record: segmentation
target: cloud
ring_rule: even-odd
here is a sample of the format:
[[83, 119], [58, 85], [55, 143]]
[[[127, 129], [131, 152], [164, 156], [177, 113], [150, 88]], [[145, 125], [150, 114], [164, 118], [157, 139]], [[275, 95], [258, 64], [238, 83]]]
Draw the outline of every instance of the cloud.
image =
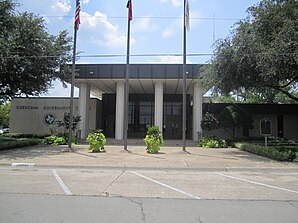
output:
[[[181, 56], [173, 56], [169, 55], [167, 56], [162, 56], [158, 57], [159, 61], [154, 61], [149, 63], [167, 64], [182, 64], [183, 62], [183, 57]], [[193, 63], [189, 60], [187, 60], [187, 64], [191, 64]]]
[[[43, 97], [70, 97], [70, 90], [71, 86], [70, 84], [66, 84], [67, 86], [65, 89], [62, 84], [59, 80], [56, 80], [52, 81], [52, 87], [50, 87], [46, 93], [40, 95]], [[79, 95], [79, 90], [76, 86], [74, 89], [74, 97], [78, 97]]]
[[[97, 11], [92, 15], [82, 11], [81, 14], [82, 19], [81, 20], [81, 24], [80, 28], [89, 30], [85, 33], [88, 33], [88, 37], [91, 42], [97, 45], [105, 46], [114, 48], [121, 47], [125, 47], [127, 38], [126, 34], [122, 34], [119, 30], [119, 26], [115, 25], [109, 21], [107, 15], [101, 12]], [[132, 37], [131, 39], [131, 43], [132, 45], [135, 41]], [[89, 34], [92, 33], [91, 35]]]
[[165, 3], [170, 2], [172, 3], [174, 7], [178, 7], [183, 5], [183, 0], [160, 0], [161, 3]]
[[162, 33], [162, 37], [165, 38], [169, 38], [173, 36], [177, 33], [178, 30], [181, 30], [182, 24], [182, 20], [177, 20], [173, 21], [167, 28], [166, 27]]
[[54, 1], [51, 7], [52, 11], [53, 11], [59, 14], [60, 15], [65, 15], [70, 12], [71, 8], [71, 5], [69, 0], [57, 0], [59, 1]]
[[[166, 38], [170, 38], [174, 36], [177, 32], [181, 32], [181, 30], [183, 26], [183, 21], [182, 19], [178, 19], [174, 21], [173, 21], [169, 26], [164, 29], [162, 33], [162, 37], [166, 39]], [[195, 27], [202, 22], [198, 19], [191, 19], [194, 18], [199, 18], [200, 16], [200, 12], [198, 11], [190, 11], [190, 30]], [[183, 18], [183, 16], [180, 17]]]
[[90, 0], [83, 0], [83, 4], [88, 4]]
[[152, 32], [156, 31], [158, 28], [158, 26], [151, 21], [153, 20], [149, 17], [144, 17], [146, 18], [142, 18], [138, 20], [137, 21], [137, 22], [133, 24], [133, 30], [135, 31]]

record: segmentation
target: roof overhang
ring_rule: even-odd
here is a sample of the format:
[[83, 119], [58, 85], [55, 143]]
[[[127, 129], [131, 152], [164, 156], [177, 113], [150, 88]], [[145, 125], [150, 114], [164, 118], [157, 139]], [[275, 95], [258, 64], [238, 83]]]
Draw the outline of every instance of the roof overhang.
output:
[[[164, 94], [182, 94], [183, 84], [183, 64], [130, 64], [129, 81], [130, 93], [141, 94], [153, 94], [154, 92], [156, 82], [162, 82], [164, 85]], [[90, 83], [92, 94], [98, 96], [103, 93], [112, 94], [116, 93], [116, 87], [118, 82], [125, 82], [126, 72], [126, 64], [77, 64], [78, 75], [76, 77], [76, 84], [79, 88], [79, 83]], [[192, 64], [186, 65], [186, 84], [187, 94], [192, 94], [193, 90], [192, 86], [198, 79], [199, 75], [199, 68], [204, 65]]]

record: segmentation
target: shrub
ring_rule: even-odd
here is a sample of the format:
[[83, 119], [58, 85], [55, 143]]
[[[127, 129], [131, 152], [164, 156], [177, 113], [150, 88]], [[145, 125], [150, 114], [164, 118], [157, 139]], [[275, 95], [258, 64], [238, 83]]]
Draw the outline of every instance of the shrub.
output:
[[16, 138], [35, 138], [42, 139], [50, 135], [46, 134], [40, 134], [42, 135], [35, 134], [31, 134], [15, 133], [9, 133], [5, 134], [5, 137]]
[[205, 148], [227, 148], [228, 146], [228, 144], [226, 140], [218, 138], [213, 135], [208, 135], [210, 136], [203, 136], [199, 141], [198, 147], [199, 146]]
[[[65, 128], [64, 132], [67, 132], [69, 130], [70, 124], [70, 113], [64, 113], [63, 119], [62, 120], [58, 120], [57, 123], [58, 127], [62, 127], [61, 126]], [[73, 116], [72, 129], [72, 131], [75, 131], [79, 122], [81, 121], [81, 116], [77, 115], [79, 116]]]
[[52, 145], [66, 145], [67, 143], [67, 142], [66, 138], [61, 136], [59, 137], [60, 136], [56, 136], [52, 135], [54, 136], [49, 136], [43, 139], [42, 142], [43, 144]]
[[298, 162], [298, 152], [296, 152], [295, 155], [295, 160], [294, 158], [293, 162]]
[[38, 145], [40, 141], [39, 139], [29, 139], [23, 138], [17, 139], [2, 137], [0, 139], [0, 150], [4, 150], [17, 148], [29, 146], [34, 145]]
[[105, 136], [102, 132], [102, 130], [96, 130], [93, 132], [88, 134], [87, 140], [89, 144], [89, 148], [87, 149], [91, 152], [105, 152], [104, 146], [106, 145], [106, 140]]
[[149, 128], [148, 129], [147, 134], [144, 140], [145, 144], [147, 148], [146, 147], [147, 152], [152, 154], [156, 153], [160, 150], [160, 146], [164, 145], [163, 144], [163, 139], [161, 131], [159, 130], [158, 126], [153, 126]]
[[269, 158], [280, 161], [292, 161], [296, 159], [297, 155], [296, 153], [290, 150], [288, 151], [279, 151], [273, 147], [267, 147], [250, 143], [235, 143], [236, 147], [242, 150], [255, 154]]

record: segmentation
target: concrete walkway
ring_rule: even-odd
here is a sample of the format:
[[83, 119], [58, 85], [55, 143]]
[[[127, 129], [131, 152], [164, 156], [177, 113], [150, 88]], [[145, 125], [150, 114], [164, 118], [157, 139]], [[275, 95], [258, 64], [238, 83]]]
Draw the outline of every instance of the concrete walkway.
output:
[[251, 170], [255, 171], [258, 169], [272, 169], [292, 171], [298, 172], [298, 167], [297, 163], [279, 162], [238, 150], [233, 148], [223, 149], [207, 149], [190, 146], [186, 148], [188, 152], [182, 152], [181, 145], [174, 145], [162, 147], [158, 154], [148, 154], [145, 149], [145, 145], [128, 145], [129, 152], [123, 150], [123, 146], [119, 145], [109, 145], [105, 147], [106, 153], [90, 153], [87, 151], [88, 145], [78, 145], [74, 146], [74, 152], [68, 152], [67, 146], [35, 146], [3, 151], [0, 151], [0, 165], [10, 165], [13, 163], [31, 163], [37, 166], [46, 167], [52, 166], [59, 167], [75, 167], [114, 168], [133, 168], [156, 169], [182, 169], [207, 171], [214, 170], [214, 171]]

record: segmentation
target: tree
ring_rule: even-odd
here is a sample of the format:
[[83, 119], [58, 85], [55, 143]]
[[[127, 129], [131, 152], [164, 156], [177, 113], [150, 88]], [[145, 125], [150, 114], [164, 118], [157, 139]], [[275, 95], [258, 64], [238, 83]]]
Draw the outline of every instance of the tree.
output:
[[270, 100], [273, 102], [280, 97], [280, 92], [298, 103], [298, 45], [297, 41], [298, 37], [298, 8], [296, 0], [262, 0], [258, 5], [248, 8], [248, 17], [236, 24], [237, 26], [229, 37], [217, 42], [215, 48], [214, 56], [211, 61], [211, 65], [204, 69], [205, 77], [209, 86], [213, 86], [222, 94], [228, 95], [231, 91], [244, 92], [252, 92], [261, 93], [264, 100]]
[[215, 114], [213, 114], [209, 112], [205, 112], [207, 113], [203, 116], [202, 122], [201, 120], [201, 127], [203, 130], [210, 131], [218, 129], [220, 126], [219, 122], [214, 115]]
[[233, 137], [235, 137], [237, 130], [237, 133], [239, 133], [239, 129], [242, 128], [246, 128], [253, 129], [253, 120], [250, 114], [245, 110], [237, 106], [227, 106], [227, 107], [223, 109], [220, 113], [218, 117], [218, 121], [221, 127], [228, 133]]
[[57, 79], [61, 80], [64, 84], [70, 77], [70, 72], [66, 63], [71, 61], [71, 38], [69, 38], [66, 30], [62, 31], [56, 36], [48, 34], [43, 18], [38, 17], [31, 13], [19, 13], [15, 12], [16, 4], [9, 0], [0, 1], [1, 22], [0, 20], [0, 97], [4, 101], [12, 97], [24, 95], [29, 96], [36, 96], [47, 91], [51, 85], [51, 81]]

